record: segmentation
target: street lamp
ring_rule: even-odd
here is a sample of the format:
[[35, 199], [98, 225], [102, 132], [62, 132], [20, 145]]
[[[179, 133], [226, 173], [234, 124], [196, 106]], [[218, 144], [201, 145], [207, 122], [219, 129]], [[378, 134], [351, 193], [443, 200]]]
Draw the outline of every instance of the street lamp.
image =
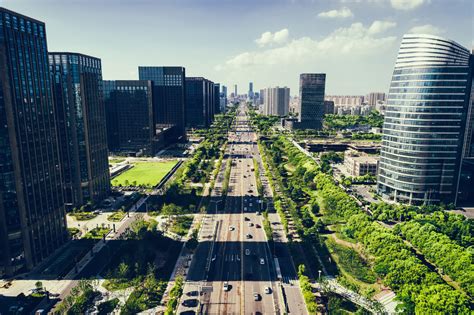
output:
[[321, 280], [321, 270], [318, 270], [319, 281], [318, 279], [319, 283]]

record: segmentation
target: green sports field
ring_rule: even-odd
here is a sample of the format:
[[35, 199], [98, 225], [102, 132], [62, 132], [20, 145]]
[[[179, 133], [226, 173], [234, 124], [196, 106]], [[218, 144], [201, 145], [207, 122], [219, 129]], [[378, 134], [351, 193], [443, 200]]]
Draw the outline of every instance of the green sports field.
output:
[[139, 162], [133, 163], [135, 166], [116, 177], [111, 180], [113, 186], [135, 186], [144, 185], [148, 187], [152, 187], [158, 184], [161, 180], [177, 163], [177, 161], [167, 161], [163, 162]]

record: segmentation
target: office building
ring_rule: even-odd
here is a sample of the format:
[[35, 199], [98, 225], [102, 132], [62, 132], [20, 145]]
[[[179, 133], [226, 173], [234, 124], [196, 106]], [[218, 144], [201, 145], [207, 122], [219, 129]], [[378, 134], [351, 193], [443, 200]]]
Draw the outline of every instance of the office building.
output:
[[370, 155], [365, 153], [352, 150], [346, 150], [344, 156], [344, 166], [346, 170], [350, 176], [355, 177], [363, 176], [368, 174], [373, 176], [377, 176], [378, 156]]
[[363, 104], [364, 100], [364, 96], [358, 95], [326, 95], [324, 100], [333, 101], [336, 108], [337, 107], [346, 107], [359, 106]]
[[[214, 108], [214, 114], [218, 114], [221, 113], [220, 98], [220, 84], [218, 83], [214, 83], [214, 89], [213, 93], [214, 101], [213, 100]], [[214, 119], [214, 115], [212, 118], [212, 122]]]
[[273, 88], [267, 88], [263, 90], [264, 95], [263, 114], [265, 115], [269, 115], [284, 116], [288, 115], [289, 109], [290, 89], [286, 87], [277, 87]]
[[254, 96], [253, 86], [253, 82], [249, 82], [248, 98], [249, 100], [253, 100]]
[[326, 74], [320, 73], [308, 73], [300, 75], [300, 86], [299, 97], [300, 101], [297, 109], [298, 115], [298, 121], [292, 124], [291, 128], [304, 129], [321, 129], [324, 117], [325, 111], [324, 105], [325, 85]]
[[139, 76], [139, 80], [150, 80], [153, 84], [153, 106], [155, 129], [169, 129], [168, 136], [168, 141], [185, 140], [185, 68], [178, 66], [141, 66], [138, 68]]
[[61, 165], [54, 110], [49, 68], [45, 24], [33, 19], [0, 7], [0, 74], [1, 89], [0, 106], [0, 277], [7, 277], [19, 272], [29, 270], [49, 256], [65, 242], [67, 234], [61, 175]]
[[221, 112], [225, 112], [226, 107], [227, 103], [227, 98], [228, 94], [227, 93], [227, 87], [223, 85], [222, 88], [222, 90], [220, 98], [220, 110]]
[[118, 154], [136, 156], [146, 155], [147, 156], [153, 155], [165, 144], [156, 142], [155, 133], [162, 130], [155, 130], [153, 118], [153, 86], [151, 81], [129, 80], [116, 80], [112, 81], [103, 81], [104, 98], [107, 120], [107, 132], [109, 151]]
[[441, 202], [456, 202], [460, 165], [471, 84], [469, 65], [470, 51], [453, 41], [430, 35], [409, 34], [403, 37], [393, 74], [385, 114], [378, 180], [378, 191], [384, 198], [408, 204], [427, 204]]
[[329, 101], [325, 100], [324, 103], [324, 113], [327, 114], [334, 114], [335, 110], [335, 106], [333, 101]]
[[60, 148], [61, 165], [64, 184], [64, 196], [66, 205], [68, 209], [80, 206], [90, 201], [96, 202], [106, 197], [110, 190], [110, 181], [108, 165], [108, 153], [105, 109], [103, 100], [101, 59], [77, 53], [61, 52], [51, 52], [49, 56], [49, 63], [53, 86], [54, 103]]
[[374, 107], [376, 106], [379, 101], [385, 101], [386, 98], [385, 93], [379, 92], [373, 92], [368, 94], [365, 100], [367, 104], [368, 105]]
[[186, 118], [187, 116], [186, 126], [190, 128], [204, 128], [209, 127], [213, 120], [213, 112], [215, 99], [214, 96], [215, 86], [213, 82], [201, 77], [186, 77]]
[[234, 88], [234, 97], [238, 97], [237, 83], [236, 85], [235, 83]]

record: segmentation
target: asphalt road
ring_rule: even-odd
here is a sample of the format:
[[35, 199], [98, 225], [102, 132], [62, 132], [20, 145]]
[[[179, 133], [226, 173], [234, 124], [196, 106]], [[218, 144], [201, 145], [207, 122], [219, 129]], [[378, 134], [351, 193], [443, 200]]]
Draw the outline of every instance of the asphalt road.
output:
[[[280, 301], [282, 301], [281, 290], [277, 282], [275, 266], [263, 227], [263, 216], [258, 213], [260, 207], [254, 170], [253, 157], [257, 153], [256, 146], [256, 135], [249, 127], [248, 118], [241, 107], [234, 126], [229, 135], [227, 155], [232, 161], [229, 189], [223, 206], [215, 207], [215, 202], [222, 199], [219, 193], [221, 185], [219, 179], [213, 194], [213, 203], [208, 210], [209, 219], [203, 223], [207, 227], [201, 232], [199, 245], [190, 267], [181, 303], [198, 298], [200, 305], [188, 307], [180, 304], [178, 314], [192, 314], [192, 312], [207, 314], [279, 314], [282, 308]], [[224, 283], [229, 284], [229, 290], [224, 290]], [[219, 172], [225, 172], [224, 166]], [[223, 176], [218, 175], [222, 181]]]

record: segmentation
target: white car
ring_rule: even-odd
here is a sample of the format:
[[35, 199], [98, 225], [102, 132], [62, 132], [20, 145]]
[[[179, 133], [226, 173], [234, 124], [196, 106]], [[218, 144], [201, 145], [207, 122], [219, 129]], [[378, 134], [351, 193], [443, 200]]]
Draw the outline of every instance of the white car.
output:
[[235, 227], [233, 226], [229, 226], [229, 231], [234, 231], [235, 229]]
[[251, 223], [250, 221], [248, 224], [249, 227], [252, 227], [253, 225], [252, 221]]
[[260, 258], [260, 264], [263, 265], [265, 264], [264, 258]]
[[230, 289], [228, 282], [226, 282], [228, 281], [224, 282], [223, 289], [223, 291], [227, 292], [227, 291], [231, 290]]
[[265, 287], [264, 291], [266, 294], [270, 294], [272, 291], [270, 287]]

